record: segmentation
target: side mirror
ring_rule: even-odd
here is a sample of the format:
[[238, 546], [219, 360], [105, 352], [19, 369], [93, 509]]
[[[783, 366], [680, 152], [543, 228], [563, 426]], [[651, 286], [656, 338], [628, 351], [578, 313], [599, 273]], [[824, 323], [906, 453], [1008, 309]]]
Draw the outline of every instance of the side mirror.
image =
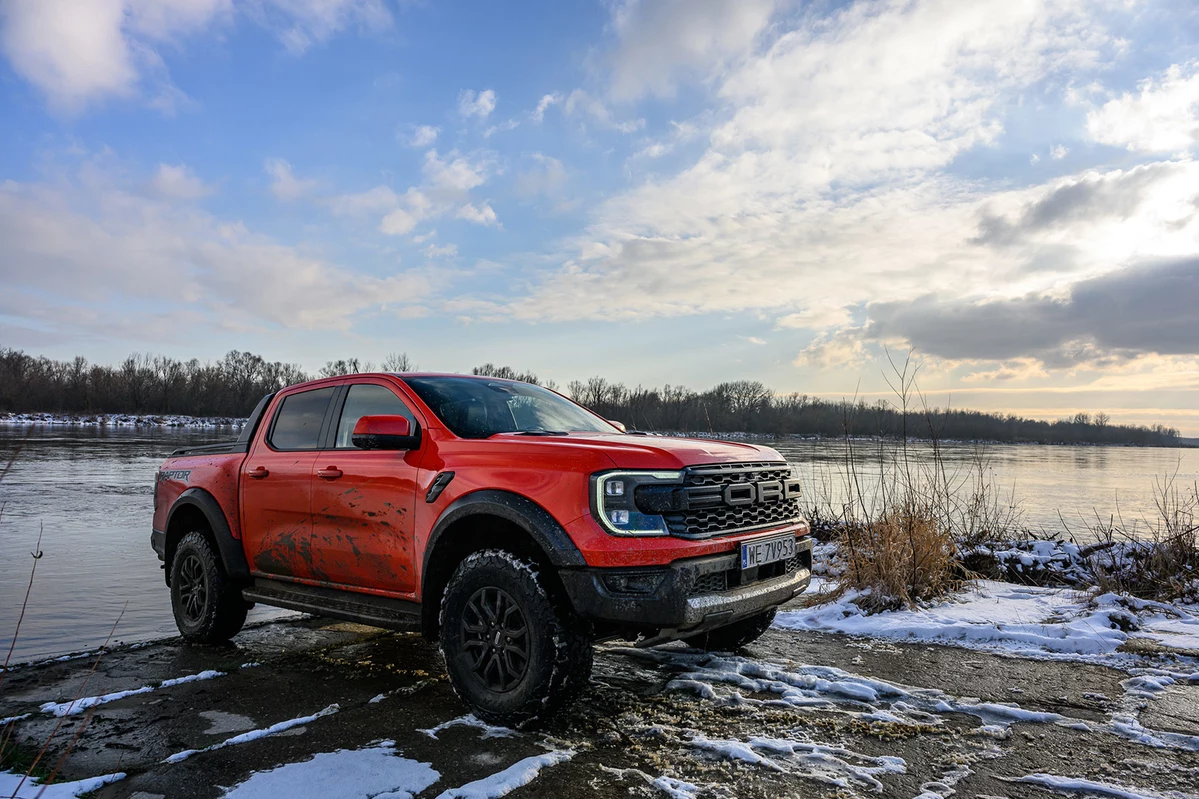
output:
[[368, 450], [410, 450], [418, 448], [420, 443], [420, 432], [407, 417], [399, 415], [368, 415], [360, 418], [355, 425], [352, 435], [352, 442], [356, 448]]
[[621, 422], [613, 420], [607, 420], [611, 424], [617, 428], [621, 433], [626, 433], [627, 429], [625, 425]]

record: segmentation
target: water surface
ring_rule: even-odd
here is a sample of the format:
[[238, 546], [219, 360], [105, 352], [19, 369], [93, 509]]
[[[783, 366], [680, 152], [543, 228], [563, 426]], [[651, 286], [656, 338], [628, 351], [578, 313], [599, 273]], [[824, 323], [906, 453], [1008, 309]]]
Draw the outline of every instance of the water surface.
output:
[[[100, 645], [125, 607], [115, 638], [128, 641], [176, 634], [160, 563], [150, 547], [153, 475], [164, 457], [176, 448], [234, 437], [233, 431], [159, 429], [36, 427], [30, 430], [0, 427], [0, 469], [18, 445], [25, 444], [18, 461], [0, 486], [0, 503], [5, 504], [0, 522], [0, 662], [7, 651], [25, 590], [39, 530], [44, 530], [36, 576], [13, 662], [93, 648]], [[1059, 513], [1080, 531], [1096, 510], [1105, 516], [1119, 505], [1127, 519], [1153, 514], [1153, 478], [1177, 471], [1179, 482], [1193, 483], [1199, 466], [1199, 450], [1045, 446], [994, 446], [985, 450], [990, 481], [1018, 498], [1027, 527], [1060, 530]], [[845, 447], [840, 441], [773, 441], [773, 445], [800, 467], [808, 496], [840, 502], [844, 497]], [[868, 443], [856, 444], [855, 461], [865, 484], [878, 472], [876, 447]], [[944, 456], [950, 470], [968, 468], [978, 449], [967, 445], [947, 445]], [[250, 618], [263, 618], [281, 611], [258, 607]]]

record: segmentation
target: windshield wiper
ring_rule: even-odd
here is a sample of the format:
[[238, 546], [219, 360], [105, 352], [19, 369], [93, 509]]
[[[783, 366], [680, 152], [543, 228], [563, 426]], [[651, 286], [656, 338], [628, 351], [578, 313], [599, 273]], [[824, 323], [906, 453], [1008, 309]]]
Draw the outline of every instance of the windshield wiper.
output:
[[518, 430], [517, 435], [532, 436], [552, 436], [567, 435], [567, 431], [555, 431], [539, 429], [519, 431]]

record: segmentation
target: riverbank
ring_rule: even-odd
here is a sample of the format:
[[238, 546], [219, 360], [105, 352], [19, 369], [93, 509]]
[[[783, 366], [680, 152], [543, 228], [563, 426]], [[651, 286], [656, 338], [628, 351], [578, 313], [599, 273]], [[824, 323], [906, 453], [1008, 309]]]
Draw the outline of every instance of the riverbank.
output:
[[181, 415], [119, 414], [64, 414], [42, 413], [0, 413], [0, 425], [15, 427], [48, 426], [61, 427], [146, 428], [211, 429], [225, 428], [240, 429], [247, 419], [230, 417], [197, 417]]
[[[600, 646], [591, 686], [578, 703], [539, 731], [518, 732], [485, 726], [471, 718], [448, 687], [436, 649], [417, 636], [304, 618], [246, 629], [229, 647], [197, 648], [170, 641], [109, 652], [83, 688], [93, 663], [87, 658], [22, 667], [4, 676], [0, 718], [17, 717], [14, 735], [24, 752], [34, 751], [62, 723], [47, 752], [52, 763], [65, 757], [56, 796], [142, 797], [370, 797], [386, 793], [421, 797], [577, 795], [582, 788], [603, 799], [630, 796], [706, 797], [847, 796], [965, 796], [1048, 797], [1056, 786], [1103, 786], [1104, 795], [1145, 798], [1194, 797], [1199, 778], [1199, 665], [1178, 655], [1118, 653], [1125, 661], [1101, 665], [1028, 658], [948, 646], [777, 628], [738, 655], [700, 655], [677, 644], [653, 650]], [[15, 777], [0, 774], [0, 790], [11, 794]], [[36, 796], [38, 788], [27, 786], [17, 796]]]

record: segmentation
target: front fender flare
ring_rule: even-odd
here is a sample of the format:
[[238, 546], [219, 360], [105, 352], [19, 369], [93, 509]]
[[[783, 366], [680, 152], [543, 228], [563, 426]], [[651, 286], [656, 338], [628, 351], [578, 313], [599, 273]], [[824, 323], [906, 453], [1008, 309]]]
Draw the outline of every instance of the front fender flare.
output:
[[190, 507], [199, 510], [207, 521], [227, 576], [233, 581], [250, 581], [250, 572], [245, 553], [240, 541], [234, 538], [223, 510], [218, 501], [207, 491], [201, 488], [194, 487], [186, 490], [177, 498], [168, 515], [167, 525], [168, 539], [166, 545], [166, 567], [168, 576], [171, 568], [170, 557], [173, 548], [169, 536], [176, 514], [183, 508]]
[[527, 532], [543, 550], [553, 565], [559, 567], [582, 567], [587, 565], [584, 557], [562, 526], [548, 511], [527, 497], [512, 492], [494, 489], [483, 489], [462, 496], [447, 506], [438, 518], [426, 542], [421, 575], [428, 574], [430, 556], [436, 549], [441, 535], [456, 522], [473, 515], [491, 515], [510, 521]]

